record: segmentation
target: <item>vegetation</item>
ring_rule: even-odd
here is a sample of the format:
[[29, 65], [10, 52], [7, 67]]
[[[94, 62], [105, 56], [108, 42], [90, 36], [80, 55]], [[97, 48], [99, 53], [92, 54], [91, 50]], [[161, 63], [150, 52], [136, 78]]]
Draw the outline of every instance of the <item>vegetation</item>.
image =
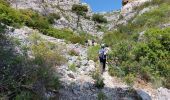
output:
[[98, 23], [107, 23], [107, 19], [103, 17], [105, 16], [99, 14], [95, 14], [92, 16], [92, 20]]
[[100, 46], [98, 44], [97, 46], [93, 46], [88, 48], [88, 59], [91, 60], [95, 61], [96, 63], [98, 60], [98, 52], [100, 48]]
[[[169, 85], [170, 79], [170, 62], [169, 64], [170, 60], [169, 61], [170, 54], [169, 49], [170, 45], [169, 40], [170, 42], [170, 36], [169, 38], [170, 33], [169, 28], [161, 29], [160, 30], [159, 25], [161, 25], [170, 21], [169, 18], [170, 9], [169, 6], [169, 2], [166, 0], [153, 0], [152, 6], [155, 5], [159, 5], [159, 8], [156, 8], [139, 16], [136, 16], [135, 19], [130, 20], [127, 25], [119, 25], [117, 30], [115, 31], [109, 32], [105, 34], [103, 41], [107, 44], [112, 48], [112, 50], [109, 54], [109, 71], [110, 75], [121, 77], [130, 85], [132, 85], [135, 80], [135, 78], [139, 78], [144, 80], [147, 82], [152, 82], [154, 86], [158, 87], [163, 86], [167, 88], [170, 88], [170, 83]], [[144, 7], [144, 8], [148, 6], [148, 3], [142, 6]], [[140, 32], [143, 32], [143, 35], [139, 35]], [[141, 8], [136, 8], [136, 10], [143, 9]], [[150, 3], [149, 3], [150, 6], [152, 4]]]
[[68, 52], [70, 54], [68, 55], [75, 56], [79, 56], [79, 53], [73, 49]]
[[[164, 0], [152, 0], [151, 4], [150, 2], [145, 3], [144, 5], [137, 8], [135, 9], [138, 11], [142, 10], [144, 8], [149, 6], [150, 5], [154, 6], [155, 5], [159, 5], [159, 8], [152, 9], [152, 10], [141, 15], [138, 15], [139, 12], [137, 13], [135, 17], [130, 20], [127, 25], [119, 25], [118, 28], [118, 32], [126, 34], [134, 34], [147, 30], [147, 29], [157, 27], [157, 26], [165, 23], [170, 21], [169, 16], [170, 18], [169, 12], [170, 14], [170, 9], [169, 5], [170, 5], [168, 1]], [[159, 3], [156, 2], [160, 1], [159, 2]]]
[[[31, 47], [24, 46], [16, 44], [14, 40], [4, 35], [4, 33], [1, 33], [0, 36], [1, 36], [0, 43], [0, 62], [0, 87], [2, 87], [0, 91], [0, 96], [1, 98], [14, 99], [36, 99], [43, 99], [45, 98], [45, 94], [47, 90], [49, 91], [58, 90], [60, 85], [57, 75], [56, 76], [54, 68], [56, 65], [60, 65], [65, 62], [65, 58], [60, 54], [62, 54], [58, 48], [58, 46], [47, 42], [39, 37], [38, 33], [34, 33], [34, 34], [30, 36], [30, 41], [32, 41]], [[20, 53], [16, 53], [16, 50], [14, 49], [16, 46], [20, 48], [21, 55]], [[27, 52], [32, 50], [32, 54], [33, 58], [30, 58]]]
[[[37, 29], [44, 34], [47, 35], [51, 36], [56, 38], [63, 39], [70, 41], [73, 43], [77, 43], [84, 44], [85, 39], [89, 38], [87, 37], [89, 36], [81, 35], [77, 35], [70, 30], [66, 29], [62, 29], [60, 30], [53, 28], [52, 24], [54, 23], [54, 20], [56, 20], [60, 18], [61, 17], [57, 14], [52, 13], [46, 16], [44, 16], [35, 11], [29, 9], [25, 10], [16, 10], [7, 5], [8, 3], [6, 1], [2, 0], [0, 2], [0, 21], [7, 25], [15, 27], [20, 27], [24, 25], [25, 25], [34, 29]], [[86, 9], [84, 7], [83, 5], [83, 9]], [[79, 14], [80, 14], [80, 12], [76, 12]], [[86, 10], [82, 10], [84, 11]]]
[[98, 95], [98, 100], [106, 100], [107, 99], [106, 95], [102, 92], [99, 92]]
[[72, 6], [72, 11], [76, 13], [78, 17], [77, 22], [77, 27], [79, 27], [79, 24], [80, 16], [82, 16], [86, 17], [86, 12], [87, 14], [88, 10], [87, 6], [83, 5], [75, 4]]
[[101, 74], [99, 69], [96, 70], [96, 71], [92, 73], [92, 77], [95, 81], [95, 86], [100, 89], [104, 87], [105, 83], [104, 85], [104, 80]]
[[55, 13], [50, 13], [47, 17], [49, 22], [51, 23], [49, 24], [54, 24], [55, 20], [56, 20], [60, 19], [60, 15]]
[[73, 62], [73, 64], [69, 65], [69, 70], [74, 71], [72, 72], [76, 72], [76, 66]]
[[[153, 28], [155, 29], [150, 29], [146, 31], [141, 40], [136, 43], [133, 39], [129, 39], [129, 40], [125, 38], [125, 39], [120, 40], [112, 46], [112, 51], [109, 56], [110, 64], [113, 67], [110, 67], [109, 71], [111, 75], [123, 76], [127, 76], [128, 78], [125, 79], [133, 79], [131, 76], [134, 75], [139, 77], [144, 80], [153, 82], [155, 79], [160, 78], [160, 80], [163, 79], [162, 83], [165, 86], [169, 87], [169, 75], [170, 71], [169, 58], [170, 54], [169, 50], [170, 44], [169, 45], [170, 37], [169, 38], [170, 33], [169, 28], [163, 30], [161, 29], [157, 29]], [[128, 84], [130, 81], [128, 80]]]

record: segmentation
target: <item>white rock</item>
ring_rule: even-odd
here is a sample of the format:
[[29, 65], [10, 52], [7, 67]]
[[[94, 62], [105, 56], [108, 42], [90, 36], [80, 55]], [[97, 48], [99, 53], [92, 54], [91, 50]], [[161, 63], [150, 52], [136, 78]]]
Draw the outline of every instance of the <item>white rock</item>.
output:
[[158, 91], [158, 100], [170, 100], [170, 90], [165, 88], [160, 87], [157, 91]]

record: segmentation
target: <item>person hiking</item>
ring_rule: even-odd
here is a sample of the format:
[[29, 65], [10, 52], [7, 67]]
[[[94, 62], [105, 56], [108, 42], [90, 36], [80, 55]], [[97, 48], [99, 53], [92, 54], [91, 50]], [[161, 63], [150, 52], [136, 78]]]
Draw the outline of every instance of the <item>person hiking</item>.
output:
[[88, 40], [85, 40], [85, 46], [88, 46]]
[[101, 48], [99, 51], [99, 58], [101, 66], [99, 66], [103, 68], [101, 68], [101, 72], [102, 74], [105, 70], [106, 65], [106, 61], [107, 51], [104, 44], [103, 45], [102, 43]]
[[95, 41], [96, 40], [92, 39], [92, 46], [94, 46]]

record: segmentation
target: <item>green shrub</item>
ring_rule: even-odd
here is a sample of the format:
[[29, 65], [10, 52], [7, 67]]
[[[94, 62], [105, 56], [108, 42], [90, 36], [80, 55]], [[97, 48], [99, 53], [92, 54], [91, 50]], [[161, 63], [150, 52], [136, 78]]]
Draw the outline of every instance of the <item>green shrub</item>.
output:
[[0, 23], [0, 35], [5, 31], [6, 27], [5, 25], [1, 25]]
[[49, 24], [48, 19], [37, 12], [33, 11], [28, 9], [29, 10], [21, 10], [21, 13], [28, 18], [27, 19], [25, 22], [26, 25], [33, 28], [40, 30], [40, 31], [44, 29], [48, 29], [50, 26], [50, 22]]
[[55, 13], [50, 13], [47, 17], [50, 24], [54, 24], [55, 20], [56, 20], [60, 19], [60, 15]]
[[13, 26], [18, 27], [24, 24], [25, 17], [24, 19], [24, 17], [20, 12], [13, 9], [0, 3], [0, 21], [7, 25], [9, 25]]
[[6, 6], [10, 6], [9, 2], [8, 2], [4, 0], [0, 0], [0, 4], [2, 4]]
[[104, 79], [102, 77], [102, 75], [101, 75], [99, 70], [96, 70], [96, 71], [92, 73], [92, 77], [95, 81], [95, 86], [100, 89], [104, 87], [105, 83], [104, 85]]
[[68, 69], [74, 72], [76, 72], [76, 65], [74, 63], [68, 66], [70, 68]]
[[30, 92], [26, 91], [23, 91], [15, 97], [15, 100], [29, 100], [33, 99], [34, 96], [34, 99], [38, 99], [35, 95]]
[[132, 87], [134, 83], [135, 77], [133, 74], [128, 74], [124, 79], [124, 80], [128, 85]]
[[[114, 32], [109, 32], [105, 33], [103, 39], [104, 43], [105, 43], [109, 46], [113, 46], [120, 42], [122, 40], [127, 40], [127, 39], [131, 37], [127, 34], [121, 33], [117, 31], [112, 31]], [[131, 39], [129, 39], [129, 40], [130, 40]]]
[[89, 47], [88, 50], [88, 59], [91, 60], [96, 61], [94, 62], [98, 61], [98, 52], [100, 48], [100, 46], [91, 46], [93, 47]]
[[107, 23], [107, 19], [103, 17], [105, 16], [99, 14], [95, 14], [92, 16], [92, 20], [98, 23]]
[[[169, 81], [170, 71], [170, 65], [169, 60], [170, 52], [170, 42], [169, 44], [170, 38], [170, 33], [169, 28], [163, 29], [157, 29], [153, 28], [155, 29], [150, 29], [146, 31], [141, 40], [136, 43], [130, 41], [120, 40], [119, 43], [115, 44], [112, 48], [112, 52], [108, 55], [108, 61], [110, 66], [109, 73], [112, 75], [120, 76], [123, 75], [127, 77], [128, 80], [131, 75], [139, 75], [141, 79], [152, 82], [158, 86], [160, 86], [165, 81]], [[154, 80], [158, 78], [160, 78], [160, 82], [157, 82]], [[121, 69], [116, 69], [114, 68], [118, 68], [114, 66], [117, 66]], [[164, 86], [168, 86], [168, 83], [167, 85]]]
[[79, 56], [79, 53], [77, 52], [73, 49], [69, 51], [68, 54], [72, 56]]
[[123, 71], [121, 71], [123, 70], [117, 67], [110, 66], [108, 71], [111, 76], [116, 76], [121, 77], [125, 76], [125, 72]]
[[102, 92], [99, 92], [98, 95], [98, 100], [106, 100], [107, 99], [106, 95]]
[[[71, 31], [67, 29], [61, 29], [61, 30], [54, 28], [50, 28], [48, 29], [44, 29], [43, 32], [45, 34], [49, 36], [50, 36], [60, 39], [65, 39], [70, 41], [71, 39], [70, 38], [74, 36], [78, 36], [76, 35]], [[74, 41], [74, 40], [73, 39], [73, 41]], [[76, 40], [76, 42], [77, 42], [77, 41]]]
[[38, 64], [42, 64], [48, 66], [52, 66], [57, 64], [58, 65], [64, 64], [62, 63], [65, 62], [65, 58], [60, 54], [62, 54], [60, 50], [57, 46], [53, 46], [53, 47], [52, 49], [50, 43], [47, 42], [47, 43], [40, 38], [39, 40], [35, 40], [40, 37], [39, 36], [35, 35], [39, 33], [34, 33], [32, 36], [32, 40], [35, 44], [31, 46], [31, 51], [32, 49], [33, 55], [38, 59], [34, 59], [36, 60]]
[[75, 44], [76, 43], [85, 44], [85, 37], [76, 35], [74, 35], [70, 37], [69, 40], [70, 41]]
[[[3, 62], [0, 62], [0, 84], [3, 84], [3, 88], [0, 89], [4, 92], [1, 92], [0, 94], [2, 97], [8, 95], [10, 95], [10, 99], [15, 99], [19, 100], [28, 99], [37, 99], [35, 100], [43, 99], [44, 96], [43, 91], [38, 91], [44, 88], [47, 90], [55, 90], [57, 91], [60, 85], [59, 80], [54, 69], [55, 66], [63, 64], [65, 62], [64, 58], [60, 52], [62, 50], [59, 50], [58, 46], [55, 46], [40, 38], [40, 36], [36, 33], [32, 34], [29, 39], [31, 47], [23, 50], [21, 49], [22, 54], [16, 54], [15, 47], [16, 46], [23, 48], [20, 44], [15, 44], [15, 43], [14, 39], [8, 37], [3, 34], [0, 34], [1, 39], [0, 40], [0, 56], [1, 54], [0, 60]], [[30, 60], [30, 55], [28, 58], [27, 52], [31, 50], [32, 52], [32, 56], [33, 56]], [[33, 86], [37, 86], [34, 89]]]

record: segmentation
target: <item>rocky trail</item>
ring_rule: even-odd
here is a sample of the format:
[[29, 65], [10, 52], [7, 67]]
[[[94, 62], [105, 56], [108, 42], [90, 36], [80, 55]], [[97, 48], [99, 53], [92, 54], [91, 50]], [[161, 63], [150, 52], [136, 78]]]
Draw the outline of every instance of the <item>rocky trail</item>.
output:
[[[136, 92], [133, 93], [129, 92], [129, 90], [128, 86], [119, 79], [115, 77], [111, 77], [108, 72], [109, 71], [104, 72], [102, 76], [104, 80], [104, 88], [100, 89], [99, 90], [96, 86], [95, 88], [95, 80], [93, 79], [91, 74], [95, 72], [96, 68], [96, 64], [94, 61], [90, 60], [87, 59], [87, 47], [82, 46], [78, 44], [65, 44], [65, 45], [68, 50], [72, 50], [73, 49], [78, 52], [79, 52], [79, 56], [71, 56], [67, 54], [66, 55], [67, 61], [68, 59], [68, 64], [66, 64], [62, 66], [57, 66], [56, 68], [58, 73], [60, 77], [60, 80], [62, 84], [62, 88], [58, 91], [60, 95], [58, 99], [63, 100], [95, 100], [99, 99], [98, 97], [102, 92], [103, 97], [108, 99], [109, 100], [117, 100], [124, 99], [131, 100], [135, 100], [138, 98], [138, 94], [135, 94]], [[51, 37], [43, 36], [44, 38], [45, 39], [51, 42], [56, 43], [54, 42], [59, 43], [59, 42], [64, 44], [64, 41], [60, 41], [56, 39]], [[69, 69], [69, 66], [74, 64], [76, 67], [76, 71], [73, 71]]]
[[[104, 84], [105, 84], [103, 89], [99, 89], [96, 87], [95, 86], [95, 80], [93, 79], [91, 74], [95, 72], [96, 68], [96, 64], [94, 61], [90, 60], [87, 59], [87, 50], [88, 48], [78, 44], [67, 44], [63, 41], [51, 37], [45, 36], [41, 36], [45, 39], [51, 42], [55, 43], [59, 43], [64, 44], [67, 50], [73, 50], [73, 49], [79, 53], [79, 56], [71, 56], [67, 54], [66, 55], [66, 56], [68, 63], [62, 66], [57, 66], [56, 68], [58, 73], [60, 77], [60, 80], [62, 84], [62, 88], [59, 91], [60, 96], [59, 97], [60, 100], [97, 100], [98, 98], [99, 93], [103, 93], [106, 98], [110, 100], [116, 100], [123, 99], [134, 100], [137, 98], [135, 94], [129, 94], [128, 87], [127, 85], [122, 82], [118, 79], [109, 75], [108, 71], [104, 72], [102, 76], [104, 80]], [[69, 69], [70, 64], [71, 65], [75, 65], [76, 67], [76, 71], [73, 71]]]
[[[43, 35], [42, 37], [46, 40], [47, 40], [54, 43], [59, 43], [65, 46], [66, 50], [67, 51], [71, 50], [75, 50], [79, 55], [78, 56], [74, 56], [68, 55], [68, 53], [65, 55], [67, 59], [68, 63], [62, 66], [57, 66], [56, 68], [58, 75], [59, 73], [61, 84], [62, 82], [62, 87], [59, 91], [59, 100], [97, 100], [99, 95], [99, 94], [104, 96], [103, 97], [107, 100], [136, 100], [140, 98], [144, 99], [145, 100], [157, 100], [156, 91], [149, 87], [144, 90], [143, 91], [143, 87], [136, 84], [137, 85], [133, 87], [137, 90], [135, 92], [133, 91], [134, 92], [129, 91], [129, 86], [127, 85], [122, 81], [119, 78], [110, 76], [108, 72], [108, 66], [106, 67], [106, 71], [104, 72], [102, 76], [104, 80], [104, 88], [100, 89], [98, 89], [95, 85], [95, 81], [92, 77], [92, 73], [96, 72], [97, 65], [94, 61], [90, 60], [87, 59], [87, 51], [88, 47], [77, 44], [66, 44], [63, 40], [57, 39]], [[76, 69], [75, 71], [70, 70], [69, 66], [71, 65], [75, 65]]]

